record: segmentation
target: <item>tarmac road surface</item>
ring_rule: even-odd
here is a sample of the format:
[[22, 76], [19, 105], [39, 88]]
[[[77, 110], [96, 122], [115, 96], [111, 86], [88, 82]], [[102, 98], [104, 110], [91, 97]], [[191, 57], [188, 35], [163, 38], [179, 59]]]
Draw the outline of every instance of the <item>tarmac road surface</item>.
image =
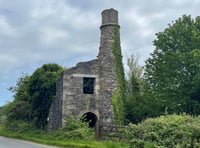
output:
[[0, 148], [57, 148], [59, 147], [50, 146], [39, 144], [32, 142], [20, 140], [11, 138], [8, 138], [0, 136]]

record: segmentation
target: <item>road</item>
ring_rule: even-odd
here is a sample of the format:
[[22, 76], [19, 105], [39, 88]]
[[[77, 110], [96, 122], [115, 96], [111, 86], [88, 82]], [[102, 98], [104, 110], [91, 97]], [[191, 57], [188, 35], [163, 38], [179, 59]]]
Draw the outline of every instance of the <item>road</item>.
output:
[[11, 138], [8, 138], [0, 136], [0, 148], [59, 148], [57, 147], [44, 145], [31, 142], [20, 140], [15, 139]]

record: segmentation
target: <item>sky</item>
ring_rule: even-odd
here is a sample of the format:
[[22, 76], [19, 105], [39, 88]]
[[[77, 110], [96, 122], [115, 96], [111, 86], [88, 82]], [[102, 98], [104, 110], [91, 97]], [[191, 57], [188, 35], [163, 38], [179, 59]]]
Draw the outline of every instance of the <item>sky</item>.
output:
[[190, 15], [194, 18], [200, 14], [200, 0], [0, 0], [0, 106], [7, 104], [13, 100], [13, 94], [7, 89], [10, 87], [16, 85], [16, 81], [24, 74], [28, 74], [30, 75], [38, 68], [47, 63], [56, 63], [64, 67], [71, 67], [82, 61], [88, 61], [92, 59], [95, 59], [98, 54], [100, 37], [101, 13], [103, 10], [111, 8], [118, 10], [119, 14], [119, 23], [121, 27], [120, 31], [121, 35], [121, 44], [124, 66], [126, 69], [126, 64], [127, 58], [133, 54], [139, 56], [141, 66], [144, 66], [145, 60], [148, 59], [155, 48], [152, 43], [156, 38], [155, 33], [162, 32], [172, 21], [177, 19], [183, 15]]

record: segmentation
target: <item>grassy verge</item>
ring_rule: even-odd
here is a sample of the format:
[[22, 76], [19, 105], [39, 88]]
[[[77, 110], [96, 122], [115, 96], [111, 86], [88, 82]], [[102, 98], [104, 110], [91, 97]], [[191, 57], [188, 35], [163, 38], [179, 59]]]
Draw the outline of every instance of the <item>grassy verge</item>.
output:
[[128, 145], [124, 143], [115, 142], [109, 141], [105, 141], [87, 140], [79, 140], [67, 139], [63, 138], [59, 139], [55, 137], [57, 135], [53, 132], [37, 131], [22, 132], [24, 133], [14, 132], [12, 132], [7, 130], [1, 126], [0, 127], [0, 135], [4, 136], [9, 137], [26, 140], [44, 144], [57, 146], [61, 147], [74, 148], [128, 148]]

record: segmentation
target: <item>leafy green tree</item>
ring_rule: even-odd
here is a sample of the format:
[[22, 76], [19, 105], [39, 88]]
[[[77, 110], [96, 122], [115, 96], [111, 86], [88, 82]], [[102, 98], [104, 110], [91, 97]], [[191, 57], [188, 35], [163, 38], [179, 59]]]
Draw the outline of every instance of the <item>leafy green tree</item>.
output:
[[128, 68], [126, 83], [126, 88], [127, 92], [126, 93], [127, 95], [125, 107], [126, 113], [126, 123], [136, 123], [140, 122], [145, 119], [149, 117], [152, 117], [160, 115], [159, 111], [161, 106], [158, 105], [158, 102], [154, 103], [156, 102], [148, 95], [143, 91], [144, 87], [144, 84], [142, 76], [143, 71], [143, 67], [139, 65], [139, 60], [138, 56], [134, 55], [132, 55], [128, 58], [127, 63], [129, 70]]
[[171, 24], [162, 32], [156, 34], [157, 38], [153, 42], [156, 47], [150, 58], [146, 61], [146, 66], [144, 76], [147, 88], [146, 92], [152, 95], [155, 99], [161, 101], [165, 106], [165, 111], [172, 112], [185, 112], [193, 114], [199, 114], [200, 110], [199, 83], [200, 85], [199, 76], [199, 70], [200, 64], [199, 60], [200, 44], [200, 16], [193, 19], [189, 16], [184, 15]]
[[0, 107], [0, 125], [5, 125], [7, 120], [7, 114], [6, 116], [7, 110], [7, 106], [8, 104], [5, 105]]
[[48, 114], [49, 112], [52, 101], [54, 98], [56, 94], [56, 82], [60, 75], [60, 74], [63, 70], [64, 69], [60, 66], [56, 64], [44, 64], [43, 66], [39, 68], [34, 72], [30, 78], [29, 89], [29, 94], [31, 98], [30, 102], [31, 106], [32, 117], [34, 121], [36, 128], [40, 128], [43, 129], [46, 127]]
[[140, 88], [139, 81], [141, 78], [142, 69], [138, 64], [138, 57], [137, 57], [133, 55], [132, 54], [130, 58], [128, 58], [127, 63], [129, 69], [127, 73], [126, 86], [127, 95], [125, 107], [126, 113], [126, 123], [132, 122], [135, 123], [139, 121], [140, 120], [138, 116], [139, 114], [138, 109], [140, 101], [141, 103], [140, 96]]
[[3, 116], [3, 120], [7, 119], [7, 122], [3, 122], [9, 127], [13, 127], [17, 126], [21, 126], [17, 124], [32, 125], [33, 122], [35, 126], [35, 127], [44, 129], [47, 123], [47, 119], [50, 106], [53, 99], [56, 93], [56, 82], [60, 74], [63, 70], [64, 69], [60, 66], [56, 64], [46, 64], [39, 68], [30, 76], [27, 74], [21, 75], [23, 76], [18, 79], [16, 86], [10, 87], [9, 90], [14, 93], [14, 101], [8, 104], [3, 108], [5, 115], [1, 115], [2, 118]]
[[20, 120], [29, 121], [31, 120], [31, 116], [30, 103], [29, 104], [30, 97], [28, 92], [30, 76], [27, 74], [23, 74], [17, 81], [17, 82], [16, 86], [12, 87], [9, 88], [10, 91], [14, 93], [14, 101], [10, 103], [5, 106], [6, 110], [7, 118], [9, 122], [11, 122], [15, 120]]
[[29, 100], [30, 96], [29, 98], [28, 90], [30, 77], [28, 74], [22, 74], [22, 75], [17, 81], [16, 86], [12, 86], [8, 89], [13, 93], [14, 93], [14, 101], [18, 101], [22, 100], [20, 101], [25, 101]]
[[127, 64], [129, 69], [127, 73], [126, 88], [128, 94], [131, 93], [131, 94], [135, 94], [135, 95], [139, 93], [142, 90], [143, 86], [142, 74], [143, 72], [143, 67], [139, 65], [139, 57], [135, 55], [131, 55], [127, 60]]

